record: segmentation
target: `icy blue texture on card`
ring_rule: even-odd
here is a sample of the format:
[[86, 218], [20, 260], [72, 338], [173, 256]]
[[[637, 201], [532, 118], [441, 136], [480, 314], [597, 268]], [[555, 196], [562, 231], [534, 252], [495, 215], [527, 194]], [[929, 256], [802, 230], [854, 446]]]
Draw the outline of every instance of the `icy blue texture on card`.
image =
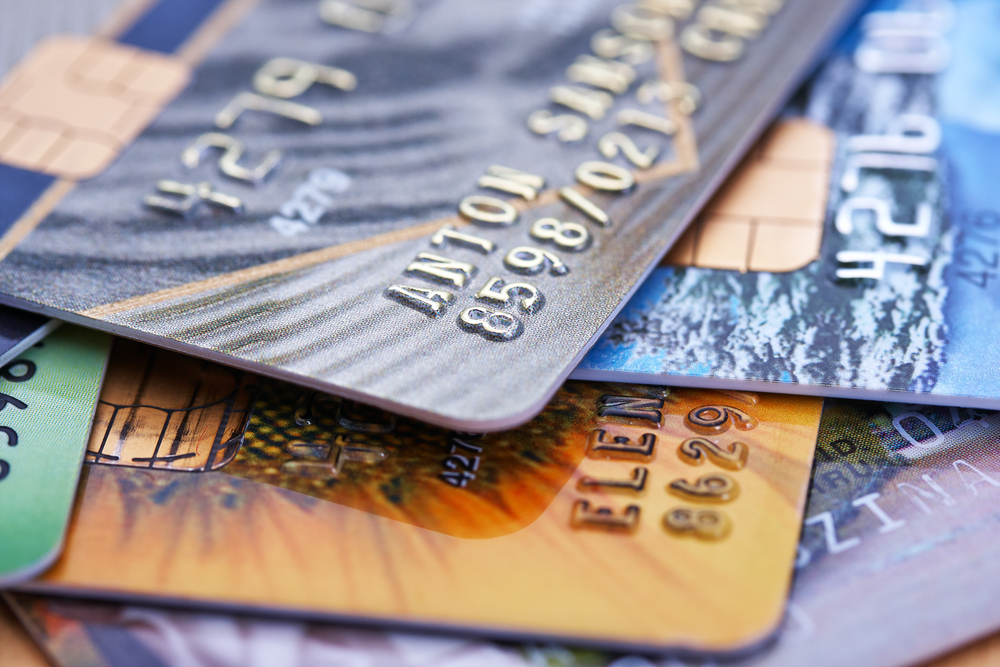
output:
[[[865, 18], [849, 33], [786, 113], [826, 125], [835, 132], [837, 143], [819, 257], [804, 267], [787, 273], [745, 272], [707, 268], [660, 266], [580, 365], [574, 377], [714, 386], [990, 407], [1000, 407], [1000, 239], [1000, 192], [995, 185], [1000, 163], [1000, 48], [994, 36], [1000, 27], [1000, 5], [974, 0], [940, 5], [937, 15], [923, 15], [922, 42], [911, 51], [909, 65], [924, 71], [903, 73], [877, 30], [909, 19], [888, 4]], [[845, 182], [844, 175], [860, 163], [856, 183]], [[874, 277], [849, 277], [860, 268]]]

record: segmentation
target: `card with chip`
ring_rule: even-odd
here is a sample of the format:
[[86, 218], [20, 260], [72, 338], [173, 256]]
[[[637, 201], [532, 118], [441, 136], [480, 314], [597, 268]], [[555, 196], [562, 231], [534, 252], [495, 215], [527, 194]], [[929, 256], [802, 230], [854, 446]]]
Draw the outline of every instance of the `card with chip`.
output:
[[[952, 407], [878, 403], [828, 399], [824, 406], [809, 497], [786, 620], [776, 642], [749, 658], [721, 664], [733, 667], [839, 667], [846, 665], [889, 667], [922, 664], [1000, 628], [996, 599], [1000, 594], [1000, 545], [995, 537], [1000, 514], [1000, 413]], [[609, 655], [595, 663], [590, 655], [553, 647], [533, 664], [592, 665], [623, 667], [719, 667], [720, 663], [706, 659], [666, 659]], [[978, 8], [984, 27], [996, 7], [981, 3]], [[964, 664], [945, 659], [941, 665]]]
[[821, 409], [820, 399], [586, 383], [568, 383], [540, 416], [517, 430], [485, 435], [449, 431], [338, 398], [125, 341], [116, 346], [90, 443], [77, 513], [63, 557], [31, 590], [139, 600], [163, 600], [396, 626], [451, 629], [503, 637], [557, 637], [606, 646], [685, 649], [723, 653], [741, 650], [766, 640], [782, 616]]
[[67, 526], [111, 340], [109, 335], [71, 326], [65, 326], [0, 369], [0, 509], [0, 587], [17, 584], [42, 572], [58, 555]]
[[[734, 663], [743, 667], [778, 667], [864, 665], [880, 667], [921, 664], [1000, 628], [1000, 618], [995, 601], [1000, 592], [1000, 556], [995, 529], [1000, 516], [1000, 413], [947, 407], [827, 400], [824, 408], [810, 494], [785, 626], [774, 645], [750, 659]], [[706, 660], [663, 661], [631, 657], [622, 667], [714, 667]], [[979, 7], [985, 26], [993, 7]], [[965, 664], [943, 660], [944, 665]]]
[[580, 378], [771, 391], [986, 408], [1000, 408], [1000, 350], [993, 342], [994, 323], [1000, 321], [996, 267], [1000, 243], [1000, 204], [989, 176], [999, 171], [1000, 117], [990, 95], [996, 71], [989, 33], [1000, 27], [1000, 18], [972, 1], [908, 3], [868, 13], [846, 38], [774, 130], [687, 233], [624, 310], [573, 375]]
[[386, 665], [468, 667], [534, 667], [540, 665], [575, 667], [779, 667], [863, 665], [877, 667], [919, 664], [1000, 628], [995, 601], [1000, 592], [1000, 552], [995, 537], [1000, 489], [1000, 413], [942, 407], [829, 400], [824, 407], [808, 504], [796, 564], [797, 572], [784, 625], [776, 641], [744, 659], [720, 662], [704, 657], [622, 655], [553, 644], [498, 644], [452, 636], [388, 633], [335, 625], [129, 604], [125, 605], [17, 594], [9, 598], [32, 632], [63, 667], [125, 667], [160, 660], [164, 667], [234, 667], [267, 657], [273, 663], [312, 667], [333, 659], [359, 667]]
[[111, 38], [59, 37], [42, 42], [7, 76], [0, 93], [0, 186], [21, 198], [0, 217], [0, 301], [312, 387], [451, 428], [494, 431], [522, 423], [539, 412], [589, 346], [764, 126], [854, 10], [858, 0], [613, 0], [497, 3], [465, 0], [359, 2], [355, 0], [218, 0], [202, 3], [158, 0]]

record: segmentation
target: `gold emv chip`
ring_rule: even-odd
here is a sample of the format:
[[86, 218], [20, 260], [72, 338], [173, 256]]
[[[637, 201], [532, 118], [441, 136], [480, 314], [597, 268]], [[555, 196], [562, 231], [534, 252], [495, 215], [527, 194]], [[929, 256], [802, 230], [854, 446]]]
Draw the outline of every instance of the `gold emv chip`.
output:
[[781, 121], [761, 141], [670, 251], [662, 263], [670, 265], [746, 271], [788, 272], [802, 268], [818, 257], [825, 216], [831, 166], [834, 152], [834, 133], [825, 126], [803, 119]]
[[74, 36], [56, 36], [40, 42], [11, 72], [0, 87], [0, 163], [70, 179], [91, 178], [103, 171], [125, 147], [139, 135], [190, 80], [190, 67], [178, 58], [119, 44], [105, 39]]

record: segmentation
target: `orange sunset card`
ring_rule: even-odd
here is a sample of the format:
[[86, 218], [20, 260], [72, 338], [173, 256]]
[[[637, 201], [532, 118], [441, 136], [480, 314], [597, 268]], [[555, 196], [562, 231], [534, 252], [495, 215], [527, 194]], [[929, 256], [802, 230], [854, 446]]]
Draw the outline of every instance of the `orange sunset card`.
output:
[[603, 646], [731, 652], [765, 640], [781, 618], [793, 563], [822, 405], [815, 398], [581, 382], [568, 382], [539, 417], [518, 429], [485, 435], [451, 432], [344, 400], [119, 340], [93, 433], [88, 466], [64, 556], [32, 589], [253, 610], [274, 610], [309, 617], [417, 627], [457, 629], [500, 637], [550, 637]]

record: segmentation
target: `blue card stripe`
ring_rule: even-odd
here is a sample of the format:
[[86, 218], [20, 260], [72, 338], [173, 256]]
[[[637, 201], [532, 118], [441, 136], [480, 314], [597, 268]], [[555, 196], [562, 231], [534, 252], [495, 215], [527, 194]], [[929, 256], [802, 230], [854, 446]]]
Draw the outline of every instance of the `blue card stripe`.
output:
[[163, 53], [173, 53], [185, 42], [207, 17], [226, 0], [161, 0], [117, 39], [120, 43]]
[[56, 179], [56, 177], [18, 168], [0, 163], [0, 238], [4, 235], [22, 216], [28, 209]]

